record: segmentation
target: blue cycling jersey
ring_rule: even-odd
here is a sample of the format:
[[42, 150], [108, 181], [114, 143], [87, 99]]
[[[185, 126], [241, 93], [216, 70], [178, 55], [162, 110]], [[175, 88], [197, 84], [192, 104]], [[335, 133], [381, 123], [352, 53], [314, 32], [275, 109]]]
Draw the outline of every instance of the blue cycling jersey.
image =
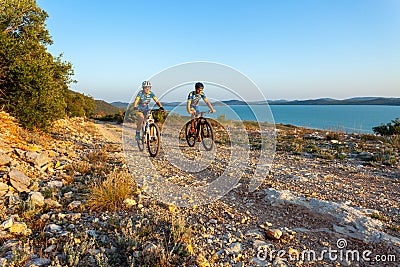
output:
[[138, 94], [137, 93], [136, 99], [139, 99], [138, 105], [138, 109], [141, 110], [145, 110], [149, 108], [148, 106], [152, 98], [153, 99], [156, 101], [158, 101], [157, 100], [154, 93], [150, 91], [148, 94], [145, 94], [142, 89]]
[[207, 99], [206, 95], [202, 92], [198, 94], [197, 95], [195, 91], [191, 91], [188, 96], [188, 100], [191, 100], [190, 107], [192, 108], [196, 108], [198, 106], [200, 99], [206, 100]]

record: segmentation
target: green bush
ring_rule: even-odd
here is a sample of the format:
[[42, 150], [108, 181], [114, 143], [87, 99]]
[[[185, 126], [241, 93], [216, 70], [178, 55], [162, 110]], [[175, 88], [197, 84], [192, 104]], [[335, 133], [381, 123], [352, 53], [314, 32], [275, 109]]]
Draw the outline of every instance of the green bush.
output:
[[384, 136], [396, 135], [400, 135], [400, 120], [399, 118], [395, 118], [397, 119], [392, 120], [392, 122], [385, 125], [384, 124], [372, 128], [374, 132], [375, 133]]
[[166, 119], [167, 115], [168, 115], [167, 111], [155, 110], [152, 112], [153, 117], [156, 123], [157, 122], [161, 124], [163, 124]]
[[125, 114], [126, 113], [121, 112], [121, 113], [105, 115], [101, 117], [95, 118], [101, 121], [111, 121], [116, 122], [120, 124], [122, 124], [124, 120]]
[[71, 117], [88, 117], [92, 116], [95, 109], [95, 103], [93, 98], [80, 93], [74, 92], [70, 90], [67, 90], [65, 97], [66, 105], [66, 114]]

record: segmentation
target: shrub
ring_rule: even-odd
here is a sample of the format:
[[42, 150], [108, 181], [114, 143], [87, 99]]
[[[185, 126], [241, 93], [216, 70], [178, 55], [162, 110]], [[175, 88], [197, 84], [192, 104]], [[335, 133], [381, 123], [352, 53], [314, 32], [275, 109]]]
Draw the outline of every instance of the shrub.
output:
[[385, 125], [384, 124], [372, 128], [374, 132], [374, 133], [379, 134], [385, 136], [395, 135], [399, 135], [400, 133], [400, 120], [399, 118], [395, 118], [397, 119], [392, 120], [392, 122]]
[[157, 122], [161, 124], [163, 124], [165, 120], [166, 119], [168, 114], [167, 111], [155, 110], [152, 112], [153, 117], [156, 123]]
[[92, 115], [95, 109], [95, 103], [93, 97], [87, 96], [83, 94], [71, 91], [72, 90], [67, 90], [65, 97], [66, 105], [66, 112], [68, 116], [73, 117], [88, 117]]
[[120, 113], [112, 114], [105, 115], [101, 117], [99, 117], [95, 118], [101, 121], [118, 122], [116, 123], [122, 124], [124, 120], [125, 114], [126, 113], [121, 112]]
[[104, 181], [99, 181], [93, 185], [88, 196], [87, 204], [91, 210], [111, 210], [115, 211], [121, 208], [124, 200], [134, 191], [135, 184], [131, 175], [127, 172], [117, 172], [113, 171]]

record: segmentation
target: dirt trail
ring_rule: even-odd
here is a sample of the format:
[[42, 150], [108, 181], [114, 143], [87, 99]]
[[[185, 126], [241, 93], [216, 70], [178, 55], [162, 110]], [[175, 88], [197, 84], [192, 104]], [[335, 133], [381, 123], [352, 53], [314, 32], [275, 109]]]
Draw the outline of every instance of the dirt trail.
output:
[[119, 144], [123, 145], [122, 144], [122, 129], [120, 125], [118, 125], [106, 123], [97, 122], [95, 125], [99, 133], [100, 134], [109, 142]]

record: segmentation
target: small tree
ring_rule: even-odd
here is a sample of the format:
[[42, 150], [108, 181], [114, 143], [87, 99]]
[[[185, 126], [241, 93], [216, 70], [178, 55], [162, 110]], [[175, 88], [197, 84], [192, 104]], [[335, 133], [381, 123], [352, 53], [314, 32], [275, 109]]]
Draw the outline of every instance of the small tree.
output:
[[45, 11], [38, 7], [35, 0], [0, 0], [0, 106], [19, 119], [20, 123], [27, 128], [46, 128], [54, 120], [65, 116], [66, 105], [65, 100], [65, 94], [73, 74], [71, 63], [61, 61], [61, 56], [54, 58], [45, 47], [53, 42], [45, 26], [45, 21], [48, 16]]
[[374, 127], [372, 128], [374, 132], [375, 133], [384, 136], [396, 135], [400, 135], [400, 119], [398, 118], [395, 119], [390, 122], [392, 123], [387, 123], [386, 125], [382, 124], [379, 126]]

